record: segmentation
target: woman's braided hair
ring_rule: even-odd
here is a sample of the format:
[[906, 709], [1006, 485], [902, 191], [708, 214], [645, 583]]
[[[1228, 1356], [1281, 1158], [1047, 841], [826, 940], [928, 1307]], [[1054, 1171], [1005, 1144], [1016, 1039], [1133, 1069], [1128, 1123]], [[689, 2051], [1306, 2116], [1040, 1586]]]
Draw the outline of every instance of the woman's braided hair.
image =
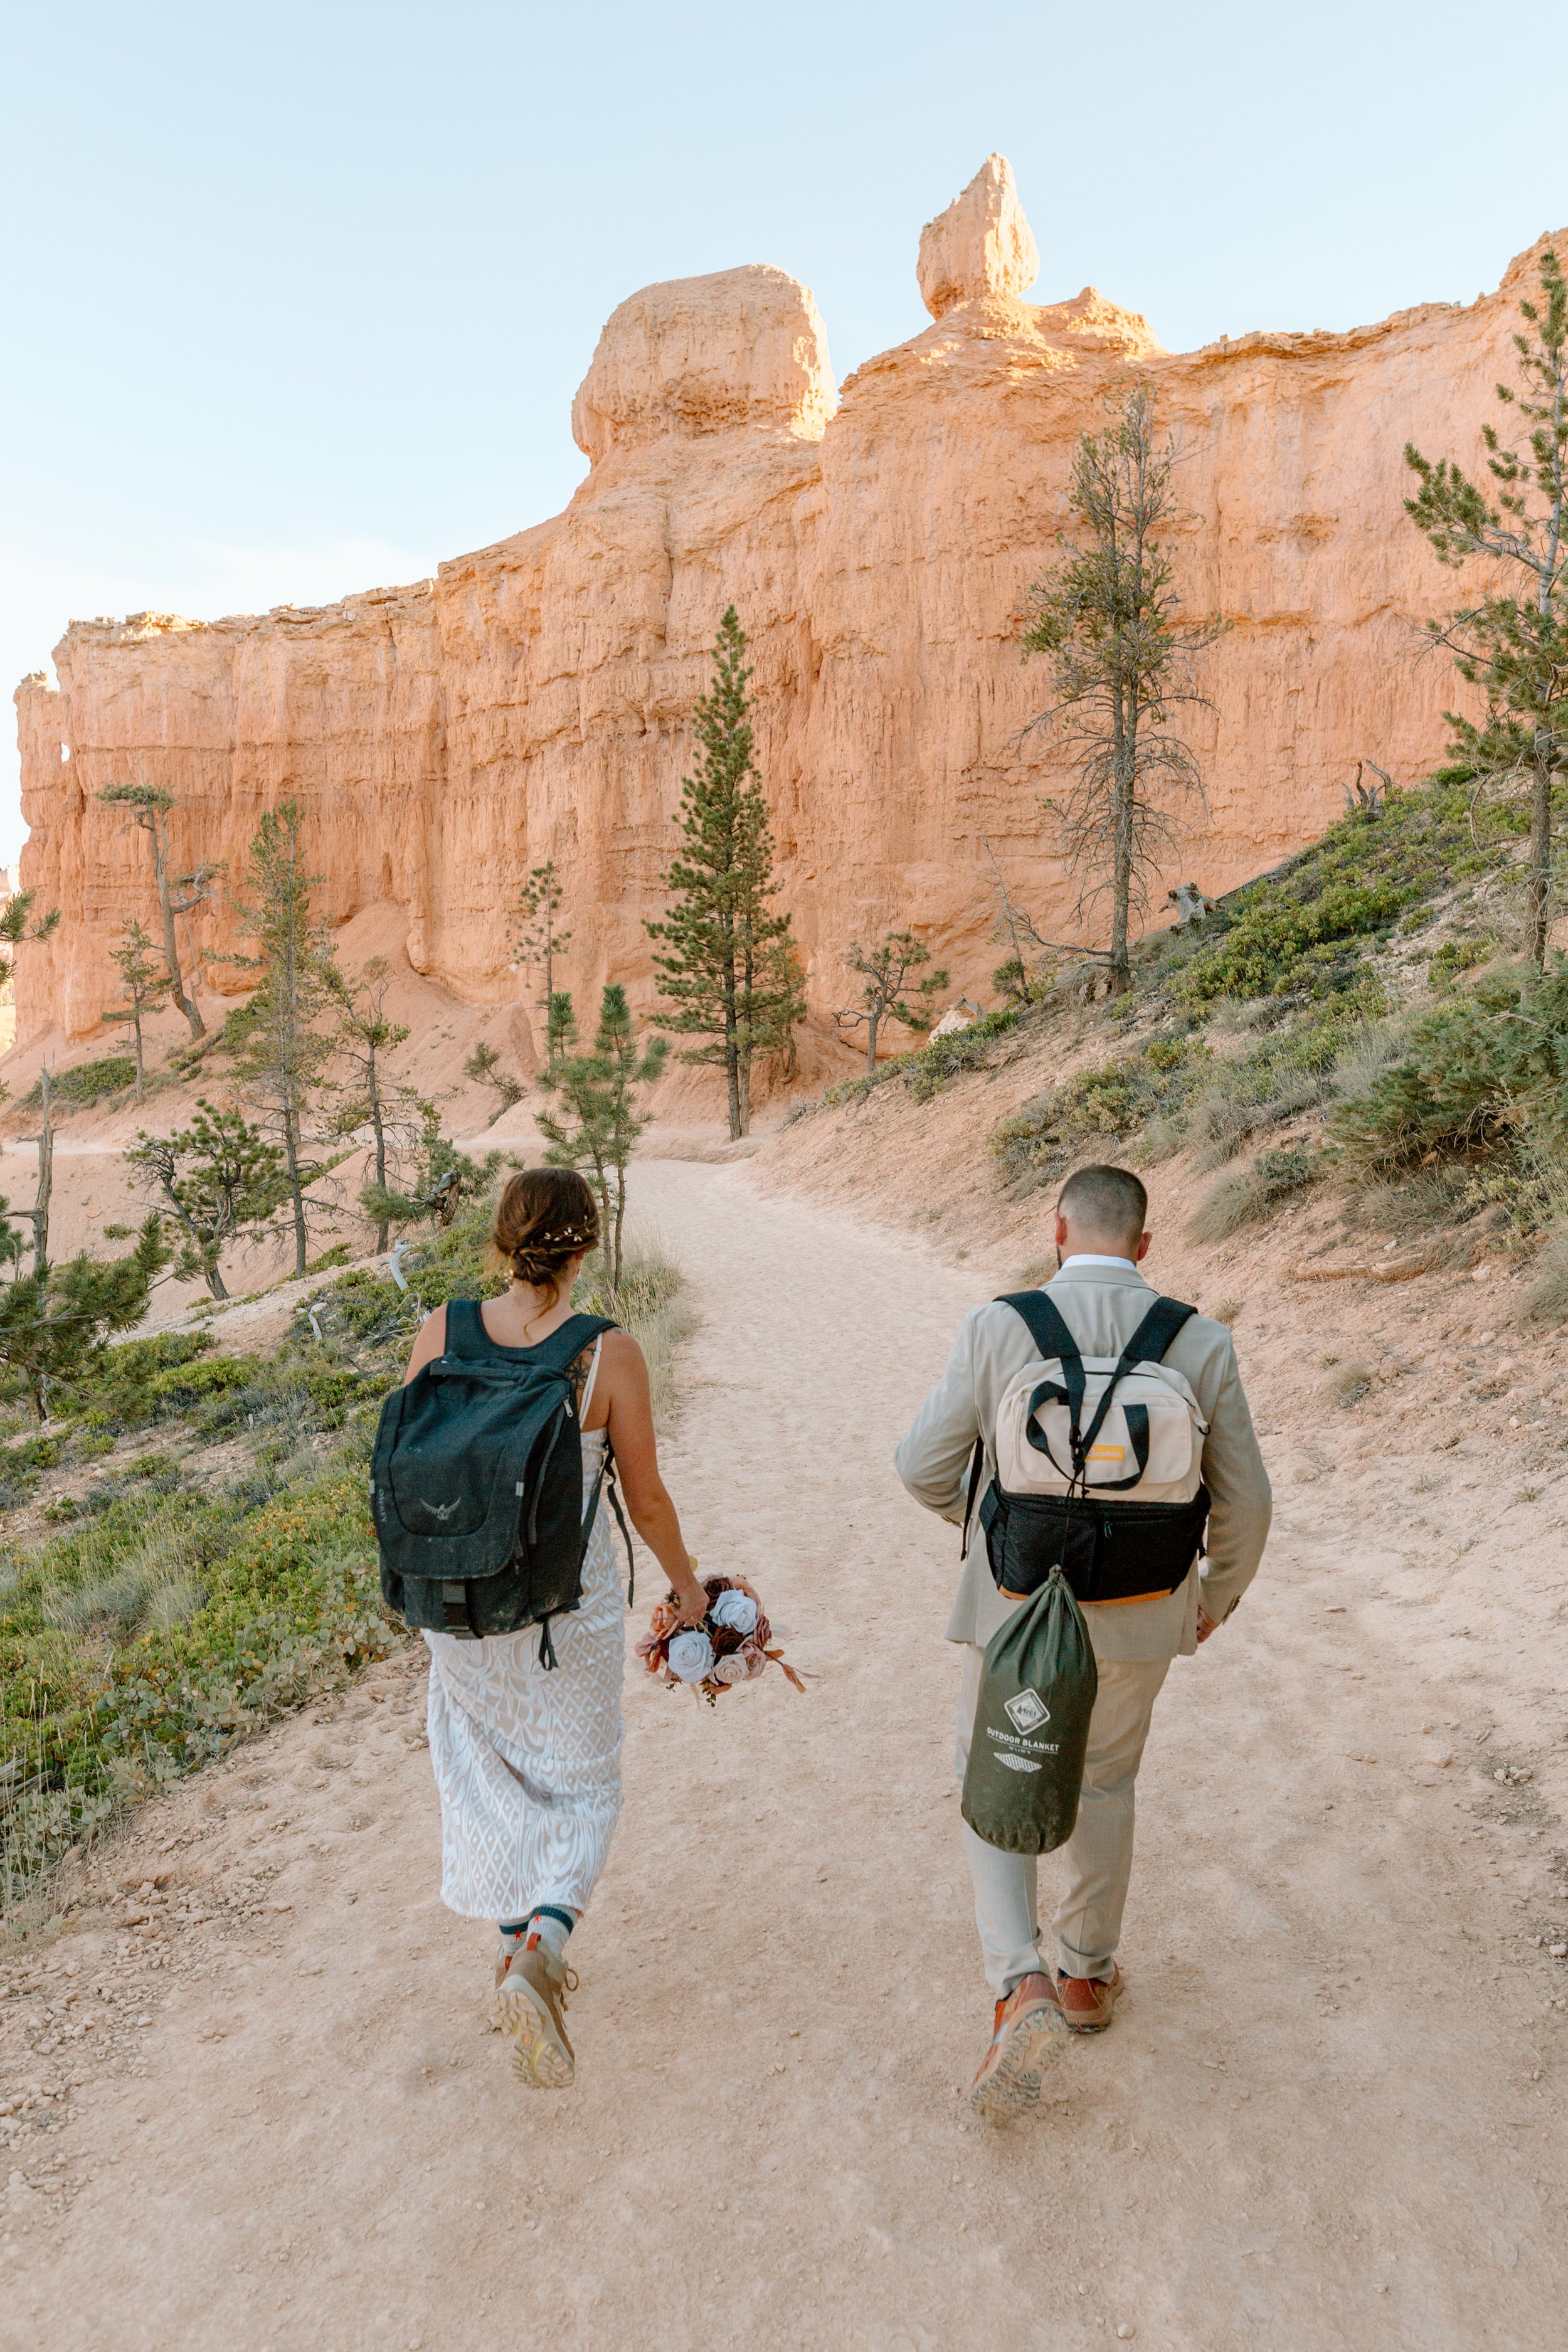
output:
[[598, 1246], [600, 1231], [597, 1203], [587, 1181], [575, 1171], [545, 1167], [526, 1170], [511, 1177], [501, 1196], [491, 1234], [492, 1247], [517, 1280], [549, 1293], [552, 1306], [559, 1300], [563, 1277], [571, 1260]]

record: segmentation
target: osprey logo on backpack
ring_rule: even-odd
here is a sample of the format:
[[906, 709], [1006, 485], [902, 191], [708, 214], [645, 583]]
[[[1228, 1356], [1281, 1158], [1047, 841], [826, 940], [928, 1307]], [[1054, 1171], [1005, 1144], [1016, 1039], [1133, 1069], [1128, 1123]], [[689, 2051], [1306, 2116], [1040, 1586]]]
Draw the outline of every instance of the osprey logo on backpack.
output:
[[459, 1507], [459, 1499], [455, 1499], [444, 1505], [437, 1505], [426, 1501], [418, 1501], [417, 1507], [422, 1508], [442, 1524], [454, 1515]]

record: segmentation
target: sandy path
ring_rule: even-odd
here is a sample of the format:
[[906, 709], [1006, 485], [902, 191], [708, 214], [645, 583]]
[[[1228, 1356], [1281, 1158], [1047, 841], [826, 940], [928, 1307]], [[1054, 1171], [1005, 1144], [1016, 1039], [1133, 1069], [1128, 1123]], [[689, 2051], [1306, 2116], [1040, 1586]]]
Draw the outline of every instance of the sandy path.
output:
[[1224, 1637], [1172, 1672], [1142, 1784], [1141, 1858], [1123, 1956], [1132, 1985], [1112, 2034], [1068, 2052], [1048, 2111], [1004, 2133], [971, 2125], [963, 2097], [987, 2026], [947, 1762], [957, 1657], [939, 1638], [956, 1566], [952, 1538], [903, 1498], [888, 1457], [964, 1307], [995, 1283], [925, 1262], [906, 1244], [749, 1191], [745, 1170], [644, 1163], [638, 1199], [684, 1255], [706, 1323], [687, 1352], [669, 1475], [700, 1555], [754, 1573], [816, 1682], [803, 1700], [777, 1680], [710, 1712], [642, 1685], [628, 1690], [627, 1805], [600, 1897], [575, 1942], [580, 2088], [557, 2101], [517, 2091], [486, 2021], [489, 1933], [446, 1916], [435, 1899], [435, 1808], [418, 1730], [416, 1660], [258, 1744], [142, 1818], [120, 1874], [132, 1887], [158, 1867], [218, 1918], [178, 1930], [68, 1938], [45, 1991], [123, 1984], [107, 2023], [9, 2074], [79, 2077], [62, 2127], [21, 2136], [0, 2252], [0, 2345], [100, 2352], [546, 2347], [865, 2347], [865, 2352], [1060, 2352], [1128, 2338], [1180, 2352], [1537, 2348], [1561, 2341], [1563, 1976], [1541, 1952], [1512, 1966], [1526, 1865], [1509, 1829], [1468, 1811], [1479, 1777], [1397, 1765], [1424, 1724], [1465, 1712], [1400, 1654], [1396, 1617], [1359, 1597], [1352, 1554], [1311, 1538], [1331, 1496], [1291, 1494], [1260, 1583]]

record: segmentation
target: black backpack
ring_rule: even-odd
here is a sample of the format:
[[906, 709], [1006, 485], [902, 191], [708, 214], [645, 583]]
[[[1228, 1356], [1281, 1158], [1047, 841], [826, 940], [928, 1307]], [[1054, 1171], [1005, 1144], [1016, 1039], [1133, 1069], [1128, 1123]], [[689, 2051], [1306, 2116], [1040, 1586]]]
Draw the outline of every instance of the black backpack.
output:
[[[992, 1577], [1001, 1591], [1026, 1595], [1037, 1592], [1058, 1564], [1080, 1604], [1165, 1596], [1184, 1583], [1203, 1546], [1211, 1500], [1200, 1476], [1190, 1500], [1159, 1501], [1119, 1497], [1114, 1486], [1093, 1487], [1088, 1484], [1088, 1459], [1121, 1381], [1140, 1364], [1161, 1362], [1175, 1336], [1197, 1310], [1189, 1305], [1158, 1297], [1119, 1357], [1086, 1423], [1085, 1362], [1076, 1340], [1049, 1296], [1039, 1290], [1005, 1296], [994, 1302], [1010, 1307], [1026, 1326], [1043, 1359], [1061, 1365], [1062, 1381], [1042, 1380], [1027, 1401], [1032, 1408], [1048, 1400], [1060, 1402], [1070, 1415], [1066, 1494], [1008, 1492], [994, 1476], [978, 1504]], [[984, 1441], [976, 1439], [963, 1535], [965, 1554], [984, 1465]], [[1139, 1442], [1138, 1406], [1127, 1409], [1134, 1454]], [[1048, 1455], [1045, 1440], [1032, 1431], [1029, 1442]], [[1139, 1485], [1136, 1475], [1115, 1482], [1123, 1488]], [[1146, 1413], [1141, 1437], [1147, 1456]]]
[[380, 1549], [382, 1590], [386, 1604], [411, 1627], [476, 1639], [541, 1624], [540, 1663], [555, 1665], [548, 1621], [580, 1605], [583, 1564], [605, 1480], [631, 1558], [630, 1540], [615, 1491], [610, 1448], [584, 1510], [579, 1424], [571, 1368], [587, 1345], [614, 1326], [607, 1318], [577, 1314], [537, 1346], [508, 1349], [489, 1339], [476, 1300], [447, 1302], [445, 1352], [384, 1401], [377, 1433], [371, 1475], [372, 1509]]

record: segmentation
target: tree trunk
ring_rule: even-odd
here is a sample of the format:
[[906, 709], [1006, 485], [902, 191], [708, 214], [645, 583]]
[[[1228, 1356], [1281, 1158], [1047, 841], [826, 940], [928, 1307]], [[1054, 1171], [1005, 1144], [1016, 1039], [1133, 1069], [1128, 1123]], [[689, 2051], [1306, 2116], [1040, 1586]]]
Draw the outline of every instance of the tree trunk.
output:
[[1544, 967], [1551, 918], [1550, 897], [1552, 824], [1552, 793], [1553, 781], [1549, 751], [1538, 736], [1532, 792], [1527, 907], [1531, 957], [1538, 967]]
[[1131, 807], [1134, 786], [1131, 777], [1118, 774], [1115, 788], [1110, 976], [1112, 993], [1121, 993], [1131, 986], [1129, 945], [1131, 885], [1132, 877]]
[[728, 1101], [729, 1133], [731, 1140], [737, 1139], [745, 1133], [741, 1081], [741, 1059], [732, 985], [725, 1009], [724, 1041]]
[[42, 1116], [38, 1139], [37, 1185], [32, 1219], [35, 1233], [34, 1274], [41, 1276], [47, 1268], [49, 1213], [52, 1191], [52, 1084], [48, 1070], [40, 1072]]
[[[375, 1069], [374, 1045], [367, 1046], [368, 1059], [368, 1086], [375, 1152], [375, 1181], [378, 1188], [384, 1191], [386, 1170], [384, 1124]], [[383, 1255], [389, 1246], [390, 1223], [384, 1220], [377, 1225], [376, 1252]]]
[[163, 926], [165, 962], [171, 977], [171, 999], [188, 1022], [194, 1042], [200, 1042], [206, 1034], [205, 1022], [195, 1002], [184, 993], [176, 938], [175, 919], [167, 872], [167, 844], [158, 814], [153, 811], [150, 830], [153, 844], [155, 884]]
[[877, 1050], [880, 1014], [875, 1007], [868, 1015], [868, 1076], [875, 1076], [877, 1063]]
[[205, 1267], [205, 1277], [211, 1294], [216, 1300], [226, 1300], [229, 1295], [221, 1276], [216, 1247]]
[[290, 1109], [285, 1111], [283, 1125], [286, 1168], [292, 1207], [296, 1244], [296, 1277], [302, 1277], [307, 1271], [308, 1251], [308, 1234], [299, 1165], [297, 1111]]
[[139, 1105], [142, 1101], [144, 1082], [143, 1046], [141, 1006], [138, 1003], [133, 1008], [133, 1030], [135, 1045], [135, 1100]]

